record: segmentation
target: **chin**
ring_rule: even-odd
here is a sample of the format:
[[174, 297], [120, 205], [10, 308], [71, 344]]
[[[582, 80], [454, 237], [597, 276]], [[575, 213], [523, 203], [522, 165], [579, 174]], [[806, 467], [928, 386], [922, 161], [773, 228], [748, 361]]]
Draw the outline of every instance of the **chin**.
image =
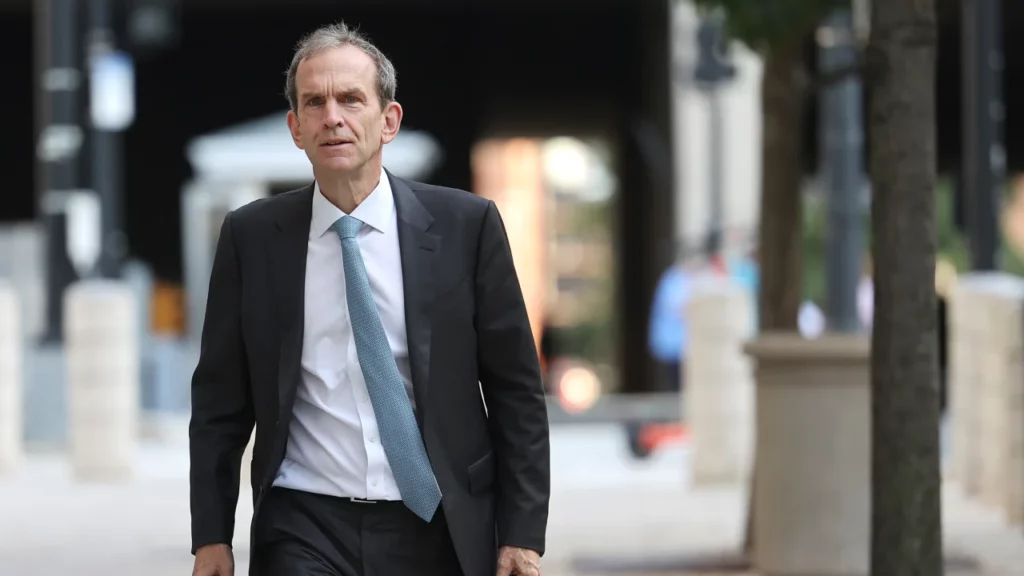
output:
[[354, 170], [360, 167], [363, 164], [352, 158], [336, 157], [322, 159], [319, 163], [319, 168], [326, 170], [338, 172], [345, 172]]

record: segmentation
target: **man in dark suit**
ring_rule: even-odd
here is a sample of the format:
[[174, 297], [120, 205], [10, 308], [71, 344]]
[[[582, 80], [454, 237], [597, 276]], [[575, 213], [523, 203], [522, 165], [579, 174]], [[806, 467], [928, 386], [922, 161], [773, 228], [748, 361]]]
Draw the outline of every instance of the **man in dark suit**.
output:
[[403, 110], [395, 100], [395, 70], [385, 56], [362, 36], [340, 23], [317, 30], [300, 42], [288, 74], [289, 126], [295, 143], [311, 160], [315, 181], [311, 186], [249, 204], [229, 214], [223, 222], [212, 271], [200, 359], [193, 378], [190, 434], [192, 534], [196, 576], [230, 576], [233, 571], [232, 541], [242, 453], [256, 425], [251, 473], [254, 501], [249, 572], [262, 576], [445, 576], [540, 575], [539, 558], [544, 553], [550, 482], [548, 423], [536, 350], [503, 224], [494, 204], [470, 193], [401, 180], [382, 169], [381, 150], [399, 131]]

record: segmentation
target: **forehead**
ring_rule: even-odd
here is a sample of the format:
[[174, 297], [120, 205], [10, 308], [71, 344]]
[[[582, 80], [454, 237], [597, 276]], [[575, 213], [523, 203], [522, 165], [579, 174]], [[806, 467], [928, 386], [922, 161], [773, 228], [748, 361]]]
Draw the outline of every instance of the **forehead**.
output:
[[301, 61], [296, 72], [296, 83], [300, 86], [312, 86], [321, 84], [326, 81], [343, 81], [347, 83], [358, 84], [368, 83], [372, 81], [375, 75], [376, 69], [373, 59], [361, 49], [351, 44], [340, 47], [327, 49], [307, 57]]

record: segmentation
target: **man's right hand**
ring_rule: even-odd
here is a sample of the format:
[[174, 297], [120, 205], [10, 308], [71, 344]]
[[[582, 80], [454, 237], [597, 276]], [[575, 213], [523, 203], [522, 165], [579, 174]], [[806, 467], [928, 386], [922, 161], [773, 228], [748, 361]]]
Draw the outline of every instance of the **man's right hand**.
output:
[[234, 576], [234, 563], [232, 549], [226, 544], [212, 544], [203, 546], [196, 550], [194, 567], [192, 576]]

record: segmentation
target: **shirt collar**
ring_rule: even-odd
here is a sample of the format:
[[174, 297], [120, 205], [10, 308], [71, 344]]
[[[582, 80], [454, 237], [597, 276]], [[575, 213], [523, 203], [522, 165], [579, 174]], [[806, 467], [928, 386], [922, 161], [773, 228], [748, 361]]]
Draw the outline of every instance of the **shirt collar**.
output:
[[[379, 232], [384, 232], [394, 210], [394, 198], [387, 173], [382, 169], [379, 182], [372, 192], [352, 211], [351, 216], [361, 221], [367, 226]], [[315, 183], [312, 204], [312, 218], [311, 233], [314, 237], [318, 238], [325, 234], [338, 219], [346, 214], [329, 201], [320, 190], [319, 183]]]

